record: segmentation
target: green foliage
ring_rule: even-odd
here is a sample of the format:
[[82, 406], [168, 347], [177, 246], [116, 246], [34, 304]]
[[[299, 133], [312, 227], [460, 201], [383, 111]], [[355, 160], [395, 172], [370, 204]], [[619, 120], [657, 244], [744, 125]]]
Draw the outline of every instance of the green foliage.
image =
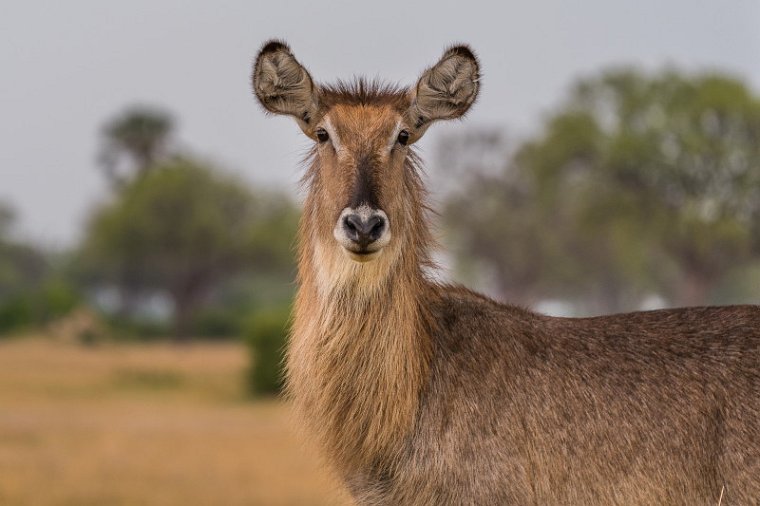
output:
[[50, 278], [38, 286], [29, 289], [16, 291], [0, 300], [0, 333], [26, 327], [43, 325], [68, 314], [81, 303], [81, 296], [78, 290], [68, 282], [60, 279]]
[[0, 204], [0, 334], [24, 327], [43, 325], [68, 313], [81, 302], [79, 291], [61, 274], [55, 262], [51, 262], [51, 257], [33, 246], [13, 239], [11, 233], [14, 215], [9, 206]]
[[[255, 262], [255, 267], [250, 268], [244, 273], [238, 274], [223, 284], [206, 306], [200, 309], [193, 318], [193, 326], [196, 336], [206, 339], [234, 339], [245, 335], [250, 321], [250, 316], [263, 308], [285, 306], [289, 305], [293, 297], [295, 288], [293, 272], [290, 268], [281, 272], [270, 264], [262, 264]], [[290, 265], [291, 255], [276, 261]]]
[[225, 339], [236, 338], [240, 336], [242, 332], [242, 322], [246, 314], [235, 307], [227, 307], [222, 304], [214, 304], [209, 307], [199, 309], [193, 317], [192, 324], [195, 336], [206, 339]]
[[[64, 262], [34, 246], [12, 238], [13, 210], [0, 201], [0, 332], [47, 323], [67, 313], [82, 300], [82, 294], [104, 314], [97, 315], [121, 338], [157, 339], [173, 333], [175, 337], [238, 338], [244, 333], [250, 313], [260, 307], [290, 303], [295, 268], [293, 246], [299, 211], [290, 198], [278, 192], [253, 191], [243, 181], [195, 159], [172, 155], [173, 120], [170, 115], [156, 108], [132, 107], [107, 122], [103, 131], [102, 162], [114, 190], [110, 199], [92, 211], [80, 247]], [[171, 311], [172, 321], [167, 323], [166, 312]]]
[[235, 329], [237, 322], [225, 323], [208, 314], [203, 318], [196, 313], [224, 290], [224, 282], [247, 271], [291, 273], [293, 262], [290, 245], [295, 232], [297, 212], [290, 200], [280, 195], [254, 194], [238, 179], [221, 173], [206, 165], [187, 159], [173, 159], [155, 167], [151, 172], [124, 187], [115, 200], [97, 211], [89, 224], [81, 262], [89, 271], [88, 277], [93, 283], [118, 285], [127, 309], [131, 298], [139, 299], [145, 293], [165, 293], [171, 298], [174, 308], [174, 332], [176, 337], [186, 337], [193, 329], [193, 322], [227, 333]]
[[24, 294], [14, 294], [16, 295], [4, 299], [0, 305], [0, 333], [11, 331], [29, 325], [34, 319], [34, 313], [32, 305], [28, 295]]
[[[607, 312], [636, 307], [647, 294], [657, 293], [681, 305], [706, 303], [724, 275], [760, 255], [760, 100], [740, 80], [713, 74], [689, 76], [670, 70], [650, 75], [631, 69], [617, 69], [577, 82], [565, 104], [549, 116], [541, 132], [516, 148], [514, 156], [504, 161], [505, 171], [484, 177], [477, 168], [462, 192], [449, 198], [445, 216], [454, 238], [460, 264], [474, 265], [496, 280], [497, 291], [511, 300], [530, 303], [547, 295], [574, 298], [584, 312]], [[480, 205], [471, 205], [475, 196]]]
[[251, 357], [251, 365], [248, 372], [247, 381], [249, 391], [255, 395], [272, 395], [280, 392], [283, 384], [283, 369], [284, 353], [290, 310], [289, 306], [282, 306], [257, 312], [249, 321], [246, 332], [246, 341]]
[[149, 270], [152, 278], [168, 280], [179, 278], [190, 268], [195, 267], [204, 272], [222, 270], [231, 263], [239, 264], [246, 255], [250, 224], [251, 196], [244, 186], [234, 179], [217, 174], [209, 168], [187, 160], [176, 160], [162, 167], [143, 179], [138, 180], [126, 189], [117, 201], [101, 210], [90, 224], [92, 253], [100, 253], [101, 260], [112, 265], [139, 264], [140, 268]]
[[289, 280], [293, 278], [295, 267], [294, 244], [300, 213], [299, 209], [293, 204], [291, 200], [282, 194], [272, 193], [266, 194], [262, 192], [256, 194], [254, 214], [256, 219], [252, 222], [251, 233], [251, 252], [257, 271]]
[[51, 277], [43, 284], [37, 294], [37, 303], [39, 319], [43, 321], [52, 321], [68, 314], [82, 302], [81, 294], [78, 289], [69, 282], [65, 280]]
[[49, 270], [49, 266], [43, 254], [32, 246], [0, 238], [0, 300], [4, 297], [36, 287], [44, 280], [45, 276]]

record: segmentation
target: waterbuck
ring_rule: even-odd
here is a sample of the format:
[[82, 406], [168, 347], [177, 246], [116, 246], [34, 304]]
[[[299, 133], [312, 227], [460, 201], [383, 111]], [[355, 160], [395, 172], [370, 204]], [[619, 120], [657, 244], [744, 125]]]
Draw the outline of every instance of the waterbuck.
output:
[[760, 306], [673, 309], [589, 318], [553, 318], [495, 301], [464, 288], [431, 280], [431, 236], [419, 163], [412, 146], [434, 121], [461, 118], [475, 101], [479, 88], [479, 63], [468, 46], [453, 46], [408, 89], [359, 79], [330, 86], [316, 84], [285, 43], [271, 40], [258, 52], [253, 71], [254, 93], [267, 112], [292, 116], [313, 144], [304, 181], [307, 191], [299, 234], [299, 284], [287, 357], [287, 391], [304, 426], [343, 479], [358, 504], [369, 505], [760, 505]]

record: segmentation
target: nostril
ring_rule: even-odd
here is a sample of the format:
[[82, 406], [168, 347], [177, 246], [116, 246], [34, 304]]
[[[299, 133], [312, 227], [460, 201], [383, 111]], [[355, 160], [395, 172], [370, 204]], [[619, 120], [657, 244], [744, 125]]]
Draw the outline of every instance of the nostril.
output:
[[369, 236], [372, 241], [378, 240], [382, 234], [385, 227], [385, 221], [379, 216], [372, 216], [367, 224], [367, 228], [369, 232]]
[[354, 241], [358, 241], [360, 233], [362, 229], [362, 224], [361, 220], [358, 216], [354, 215], [349, 215], [344, 218], [343, 225], [347, 235], [350, 239]]

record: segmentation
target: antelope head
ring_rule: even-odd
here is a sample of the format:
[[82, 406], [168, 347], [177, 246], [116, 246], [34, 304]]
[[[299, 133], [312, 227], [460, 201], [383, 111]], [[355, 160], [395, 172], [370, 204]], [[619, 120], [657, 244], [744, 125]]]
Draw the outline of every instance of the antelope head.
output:
[[458, 118], [465, 114], [478, 96], [479, 62], [467, 46], [455, 46], [448, 49], [437, 63], [423, 72], [414, 87], [406, 88], [379, 85], [361, 80], [329, 86], [317, 85], [309, 73], [296, 59], [287, 44], [273, 40], [263, 46], [256, 59], [252, 76], [254, 92], [262, 106], [270, 113], [292, 116], [306, 135], [314, 141], [311, 164], [305, 180], [309, 189], [305, 205], [301, 234], [309, 235], [323, 255], [333, 252], [347, 262], [362, 265], [385, 258], [384, 263], [391, 265], [404, 249], [413, 247], [420, 239], [423, 206], [422, 189], [412, 147], [434, 121]]

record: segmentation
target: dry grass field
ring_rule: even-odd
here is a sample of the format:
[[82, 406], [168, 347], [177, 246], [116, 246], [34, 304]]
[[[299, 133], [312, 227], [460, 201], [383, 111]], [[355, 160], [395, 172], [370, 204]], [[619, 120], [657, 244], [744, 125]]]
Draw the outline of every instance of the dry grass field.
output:
[[245, 350], [237, 344], [173, 346], [169, 345], [104, 345], [88, 347], [39, 338], [0, 341], [0, 505], [71, 505], [347, 505], [347, 497], [295, 436], [286, 405], [276, 401], [250, 401], [245, 398], [241, 379], [246, 365]]

